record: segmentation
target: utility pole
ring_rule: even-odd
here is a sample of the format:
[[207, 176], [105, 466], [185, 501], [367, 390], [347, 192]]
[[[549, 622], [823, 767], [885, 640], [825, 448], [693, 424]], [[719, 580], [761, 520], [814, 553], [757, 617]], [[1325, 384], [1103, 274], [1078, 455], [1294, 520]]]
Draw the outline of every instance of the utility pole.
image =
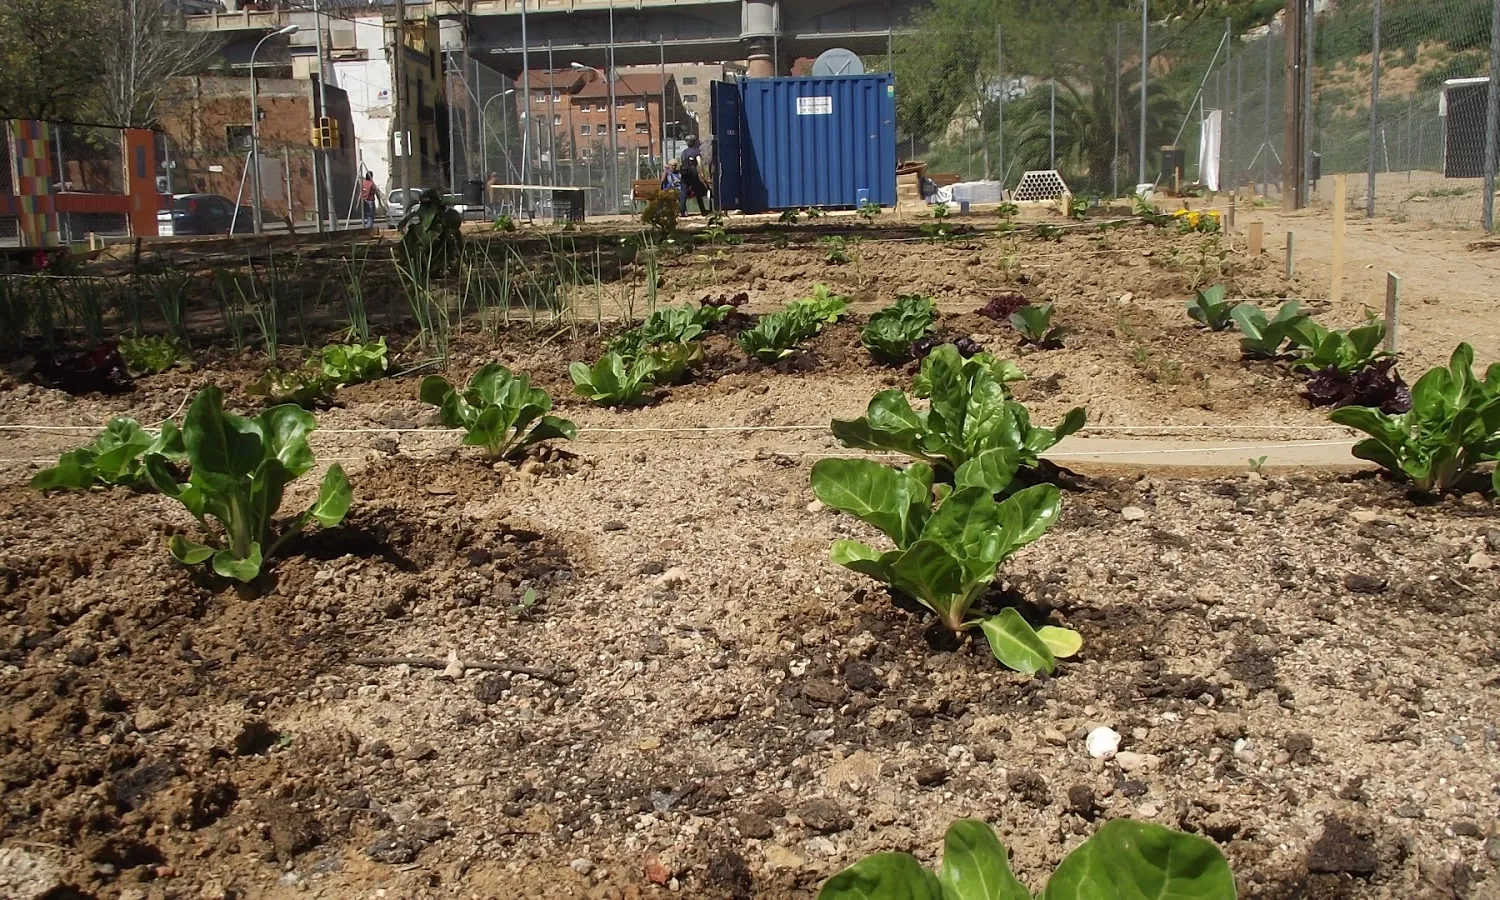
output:
[[618, 158], [619, 154], [616, 120], [615, 71], [615, 38], [613, 6], [614, 0], [609, 1], [609, 32], [608, 65], [606, 76], [608, 87], [608, 122], [610, 141], [610, 177], [608, 181], [612, 196], [610, 208], [613, 213], [620, 213], [620, 191]]
[[1138, 185], [1147, 183], [1146, 173], [1147, 133], [1147, 97], [1149, 58], [1149, 0], [1142, 0], [1141, 41], [1141, 65], [1139, 111], [1139, 140]]
[[[317, 186], [317, 164], [321, 158], [322, 178], [324, 185], [323, 197], [326, 201], [328, 216], [328, 230], [336, 230], [338, 226], [331, 170], [330, 149], [321, 147], [315, 150], [314, 187], [315, 205], [319, 207], [317, 211], [319, 232], [323, 232], [325, 228], [321, 205], [316, 202], [320, 196]], [[319, 10], [319, 0], [313, 0], [312, 8], [316, 33], [316, 44], [319, 66], [318, 83], [320, 116], [329, 117], [326, 88], [327, 67], [325, 53], [323, 20]]]
[[[522, 45], [522, 87], [524, 118], [522, 125], [520, 180], [523, 185], [528, 184], [529, 166], [529, 143], [532, 126], [532, 100], [529, 77], [529, 46], [528, 42], [526, 0], [520, 0], [520, 21]], [[522, 189], [523, 207], [529, 210], [528, 193]]]
[[405, 79], [406, 11], [405, 0], [395, 0], [396, 25], [392, 61], [393, 83], [392, 87], [394, 132], [393, 137], [393, 181], [396, 188], [403, 189], [403, 211], [412, 207], [409, 196], [404, 190], [408, 183], [408, 165], [411, 149], [406, 123], [407, 99], [405, 95]]
[[1304, 139], [1304, 82], [1307, 77], [1305, 62], [1305, 32], [1306, 10], [1310, 0], [1286, 0], [1284, 33], [1286, 37], [1285, 58], [1287, 74], [1284, 116], [1284, 138], [1282, 198], [1283, 209], [1289, 211], [1299, 209], [1306, 205], [1306, 161]]

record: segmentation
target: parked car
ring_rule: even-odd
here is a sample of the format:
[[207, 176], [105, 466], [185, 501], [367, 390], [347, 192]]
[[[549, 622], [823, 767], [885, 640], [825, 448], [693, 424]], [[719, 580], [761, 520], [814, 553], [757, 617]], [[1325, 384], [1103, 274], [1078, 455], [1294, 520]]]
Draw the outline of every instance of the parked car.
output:
[[206, 235], [229, 234], [232, 228], [234, 233], [249, 233], [253, 231], [253, 214], [251, 206], [239, 205], [237, 216], [235, 204], [227, 198], [216, 194], [195, 193], [174, 195], [172, 209], [157, 212], [159, 235]]
[[[405, 213], [408, 196], [413, 204], [419, 202], [423, 190], [414, 188], [402, 189], [392, 189], [387, 199], [388, 212], [391, 223], [398, 226]], [[474, 207], [466, 204], [461, 194], [445, 194], [444, 199], [462, 216], [467, 218], [470, 211], [481, 211], [483, 207]]]

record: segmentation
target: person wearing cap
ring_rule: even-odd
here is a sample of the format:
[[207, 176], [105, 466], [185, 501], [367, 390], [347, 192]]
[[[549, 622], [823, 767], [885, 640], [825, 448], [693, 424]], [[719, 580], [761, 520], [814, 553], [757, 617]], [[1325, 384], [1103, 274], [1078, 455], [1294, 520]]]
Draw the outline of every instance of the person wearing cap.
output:
[[707, 213], [706, 199], [707, 189], [700, 175], [700, 167], [702, 152], [699, 139], [695, 136], [689, 136], [686, 140], [686, 146], [681, 152], [679, 160], [681, 177], [684, 189], [681, 195], [680, 215], [687, 216], [687, 201], [690, 195], [697, 200], [700, 213]]

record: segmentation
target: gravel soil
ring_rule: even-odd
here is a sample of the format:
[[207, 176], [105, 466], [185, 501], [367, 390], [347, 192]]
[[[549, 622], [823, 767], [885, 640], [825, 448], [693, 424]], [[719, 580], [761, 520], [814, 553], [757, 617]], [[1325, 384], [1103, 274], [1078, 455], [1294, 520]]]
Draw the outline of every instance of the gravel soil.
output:
[[[857, 414], [873, 391], [909, 381], [907, 371], [869, 366], [853, 325], [838, 325], [777, 369], [750, 366], [721, 334], [710, 339], [709, 374], [626, 413], [565, 401], [567, 361], [598, 352], [599, 338], [506, 339], [498, 350], [460, 341], [453, 376], [495, 358], [531, 371], [580, 425], [580, 439], [517, 465], [481, 463], [414, 400], [420, 373], [344, 390], [313, 438], [321, 462], [344, 461], [356, 494], [344, 525], [300, 536], [262, 579], [239, 588], [173, 563], [163, 545], [193, 521], [164, 497], [118, 489], [42, 497], [24, 486], [38, 460], [78, 442], [78, 435], [7, 430], [0, 481], [0, 896], [171, 898], [345, 897], [810, 898], [826, 876], [872, 850], [906, 849], [931, 862], [953, 817], [990, 820], [1032, 888], [1103, 819], [1132, 815], [1208, 835], [1225, 849], [1246, 898], [1488, 898], [1500, 896], [1500, 568], [1500, 506], [1474, 493], [1427, 504], [1369, 473], [1066, 473], [1062, 521], [1007, 563], [987, 603], [1080, 630], [1085, 649], [1052, 677], [1028, 679], [1001, 669], [983, 644], [957, 643], [917, 610], [827, 559], [836, 538], [883, 540], [857, 521], [820, 507], [807, 489], [811, 462], [838, 449], [825, 429], [756, 430]], [[1015, 282], [1081, 330], [1060, 349], [1020, 357], [1033, 379], [1017, 391], [1044, 423], [1083, 403], [1097, 422], [1273, 426], [1289, 433], [1323, 423], [1278, 370], [1241, 366], [1231, 337], [1191, 329], [1166, 281], [1139, 288], [1151, 299], [1120, 302], [1121, 287], [1153, 271], [1146, 265]], [[99, 425], [114, 411], [160, 420], [206, 382], [230, 382], [232, 406], [251, 408], [234, 383], [256, 369], [247, 359], [208, 352], [195, 369], [144, 380], [128, 396], [72, 398], [11, 379], [0, 384], [0, 423]], [[1015, 335], [949, 300], [943, 326], [1014, 356]], [[1181, 384], [1136, 359], [1135, 340], [1183, 362]], [[1084, 739], [1098, 725], [1120, 732], [1120, 755], [1093, 760]], [[310, 477], [291, 490], [287, 510], [309, 502]], [[882, 292], [907, 292], [906, 273], [892, 272]], [[974, 306], [987, 285], [961, 282]], [[786, 300], [763, 291], [752, 309]]]

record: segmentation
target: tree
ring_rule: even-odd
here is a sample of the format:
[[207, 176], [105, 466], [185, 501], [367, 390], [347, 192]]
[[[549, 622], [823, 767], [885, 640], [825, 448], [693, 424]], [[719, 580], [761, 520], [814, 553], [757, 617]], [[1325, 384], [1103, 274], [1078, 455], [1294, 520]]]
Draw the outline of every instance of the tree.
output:
[[89, 0], [0, 0], [0, 118], [56, 120], [76, 118], [96, 85], [100, 35], [96, 8]]
[[157, 124], [162, 107], [174, 89], [174, 79], [201, 71], [218, 52], [219, 43], [210, 33], [182, 31], [170, 0], [105, 0], [100, 10], [104, 27], [97, 64], [100, 76], [92, 104], [98, 123], [129, 127], [149, 127]]

